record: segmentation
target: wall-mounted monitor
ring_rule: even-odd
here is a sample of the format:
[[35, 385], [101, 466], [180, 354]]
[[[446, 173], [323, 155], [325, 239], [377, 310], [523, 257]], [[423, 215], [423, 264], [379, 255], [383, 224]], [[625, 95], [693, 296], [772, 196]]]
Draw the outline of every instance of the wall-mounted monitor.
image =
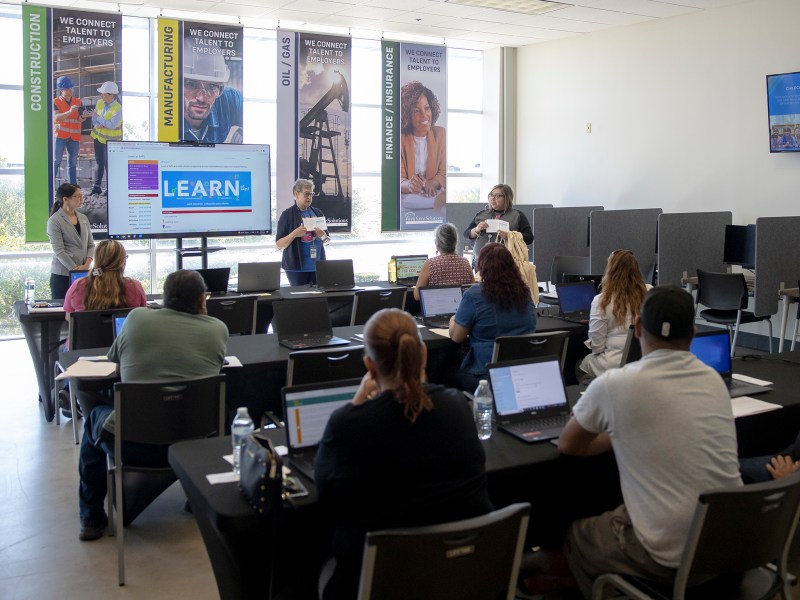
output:
[[270, 234], [271, 230], [270, 147], [265, 144], [220, 144], [196, 145], [181, 143], [147, 142], [108, 142], [108, 238], [113, 239], [212, 237]]
[[756, 225], [726, 225], [724, 243], [723, 263], [731, 265], [740, 265], [745, 268], [751, 269], [755, 269]]
[[789, 152], [800, 152], [800, 72], [767, 75], [767, 90], [769, 125], [770, 152], [774, 153]]

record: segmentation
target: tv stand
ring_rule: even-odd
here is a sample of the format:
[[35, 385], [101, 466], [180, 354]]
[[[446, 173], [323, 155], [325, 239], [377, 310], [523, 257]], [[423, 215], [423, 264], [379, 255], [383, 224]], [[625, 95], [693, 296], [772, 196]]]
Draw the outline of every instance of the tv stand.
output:
[[220, 251], [226, 248], [221, 246], [208, 247], [206, 237], [200, 237], [201, 245], [192, 247], [183, 247], [183, 242], [182, 238], [177, 238], [175, 252], [177, 253], [176, 262], [177, 269], [183, 269], [183, 257], [201, 257], [201, 268], [205, 269], [208, 268], [208, 254], [214, 252]]

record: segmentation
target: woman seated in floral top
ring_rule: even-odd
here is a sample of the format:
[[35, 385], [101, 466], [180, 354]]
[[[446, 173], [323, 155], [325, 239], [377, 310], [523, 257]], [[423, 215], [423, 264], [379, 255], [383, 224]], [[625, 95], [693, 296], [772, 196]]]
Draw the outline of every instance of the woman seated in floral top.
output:
[[474, 275], [469, 261], [455, 253], [458, 240], [458, 231], [452, 223], [443, 223], [437, 227], [434, 233], [437, 255], [427, 260], [421, 268], [414, 291], [415, 298], [419, 300], [419, 288], [430, 286], [457, 285], [465, 285], [474, 283]]

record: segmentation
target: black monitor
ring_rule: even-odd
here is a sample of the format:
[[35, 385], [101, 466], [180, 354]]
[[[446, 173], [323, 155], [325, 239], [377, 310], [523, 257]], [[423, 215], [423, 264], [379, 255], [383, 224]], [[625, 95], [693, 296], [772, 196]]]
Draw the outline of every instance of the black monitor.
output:
[[724, 245], [723, 263], [731, 265], [739, 265], [748, 269], [755, 269], [756, 225], [726, 225]]

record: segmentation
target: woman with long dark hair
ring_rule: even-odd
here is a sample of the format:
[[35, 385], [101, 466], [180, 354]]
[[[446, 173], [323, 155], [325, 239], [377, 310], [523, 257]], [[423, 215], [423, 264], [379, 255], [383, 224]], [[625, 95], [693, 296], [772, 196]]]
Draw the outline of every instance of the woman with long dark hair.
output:
[[499, 243], [488, 243], [481, 251], [477, 261], [477, 266], [481, 276], [480, 284], [474, 285], [464, 293], [460, 305], [449, 326], [450, 337], [456, 344], [469, 340], [469, 348], [456, 379], [457, 386], [467, 391], [474, 390], [479, 380], [487, 375], [487, 364], [491, 359], [494, 341], [498, 336], [521, 335], [535, 332], [537, 318], [529, 287], [525, 282], [509, 250]]
[[507, 184], [499, 183], [490, 190], [487, 199], [487, 207], [477, 213], [463, 233], [465, 239], [474, 240], [473, 247], [473, 260], [476, 261], [483, 246], [492, 241], [506, 243], [509, 232], [500, 230], [495, 233], [488, 233], [488, 220], [493, 219], [504, 221], [509, 224], [509, 231], [517, 231], [521, 233], [524, 243], [529, 246], [533, 241], [533, 233], [530, 223], [524, 214], [513, 207], [514, 195], [513, 189]]
[[63, 299], [69, 287], [69, 271], [74, 270], [89, 270], [94, 253], [94, 242], [88, 217], [84, 214], [76, 211], [83, 205], [84, 197], [81, 188], [71, 183], [63, 183], [56, 189], [56, 195], [47, 224], [47, 233], [54, 255], [51, 264], [51, 274], [50, 281], [52, 299]]
[[316, 457], [315, 478], [321, 504], [328, 510], [335, 525], [332, 549], [337, 566], [323, 593], [323, 599], [356, 599], [364, 540], [367, 531], [391, 527], [405, 527], [440, 523], [473, 517], [492, 510], [486, 488], [484, 451], [477, 437], [472, 415], [467, 402], [459, 391], [425, 382], [426, 349], [411, 315], [396, 309], [384, 309], [372, 316], [364, 327], [365, 363], [368, 370], [352, 402], [334, 412], [328, 423]]

